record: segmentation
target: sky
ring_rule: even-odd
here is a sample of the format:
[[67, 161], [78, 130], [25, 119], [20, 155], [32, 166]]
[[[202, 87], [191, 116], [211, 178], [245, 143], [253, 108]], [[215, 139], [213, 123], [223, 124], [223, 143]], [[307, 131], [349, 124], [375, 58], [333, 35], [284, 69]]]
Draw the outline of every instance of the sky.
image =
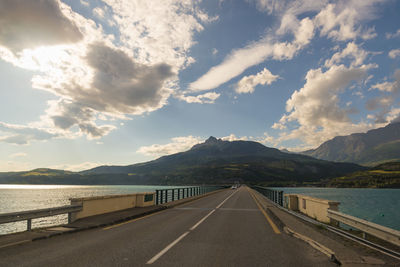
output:
[[18, 171], [44, 167], [77, 171], [100, 165], [127, 165], [186, 150], [211, 136], [228, 140], [249, 140], [259, 142], [267, 146], [296, 151], [311, 149], [336, 136], [368, 131], [400, 120], [400, 1], [366, 0], [322, 1], [306, 0], [197, 0], [41, 0], [0, 0], [0, 171]]

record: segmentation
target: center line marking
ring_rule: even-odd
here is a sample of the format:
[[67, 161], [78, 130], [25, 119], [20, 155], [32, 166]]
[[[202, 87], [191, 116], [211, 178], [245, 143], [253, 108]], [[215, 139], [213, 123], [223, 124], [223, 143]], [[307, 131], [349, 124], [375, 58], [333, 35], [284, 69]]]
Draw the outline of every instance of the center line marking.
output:
[[193, 226], [190, 228], [191, 229], [180, 236], [175, 240], [167, 246], [152, 258], [145, 264], [151, 264], [158, 260], [158, 259], [174, 246], [179, 242], [187, 235], [192, 231], [195, 229], [203, 222], [213, 213], [225, 203], [228, 199], [234, 195], [237, 191], [234, 192], [234, 193], [230, 195], [224, 200], [215, 208], [199, 221]]
[[191, 231], [195, 229], [205, 220], [213, 213], [214, 213], [216, 209], [214, 209], [204, 217], [198, 222], [193, 226], [190, 228]]
[[187, 231], [166, 247], [151, 259], [145, 264], [151, 264], [153, 263], [164, 254], [171, 248], [175, 245], [188, 234], [189, 234], [189, 231]]

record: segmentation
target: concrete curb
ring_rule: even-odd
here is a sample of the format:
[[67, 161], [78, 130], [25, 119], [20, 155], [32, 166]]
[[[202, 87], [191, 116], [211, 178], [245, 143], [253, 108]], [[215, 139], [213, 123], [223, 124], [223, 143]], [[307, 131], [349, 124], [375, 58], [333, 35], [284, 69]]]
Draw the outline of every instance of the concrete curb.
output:
[[341, 263], [337, 258], [332, 250], [317, 242], [308, 237], [298, 233], [285, 226], [284, 229], [285, 232], [290, 235], [304, 241], [317, 250], [329, 257], [331, 261], [339, 265], [341, 265]]
[[331, 261], [339, 265], [341, 265], [341, 263], [337, 258], [332, 250], [312, 239], [306, 236], [296, 232], [292, 230], [288, 227], [285, 224], [272, 210], [268, 208], [268, 204], [270, 204], [270, 206], [275, 206], [275, 203], [272, 202], [264, 196], [257, 191], [253, 189], [251, 189], [258, 200], [262, 206], [264, 210], [266, 210], [271, 217], [272, 217], [276, 224], [277, 224], [282, 228], [285, 233], [289, 235], [297, 238], [307, 243], [315, 249], [319, 251], [325, 255], [328, 256]]
[[[154, 206], [154, 209], [149, 210], [145, 212], [122, 218], [117, 219], [109, 222], [86, 226], [73, 228], [73, 225], [68, 224], [34, 229], [37, 231], [46, 231], [46, 229], [50, 229], [56, 227], [61, 227], [70, 228], [70, 230], [62, 231], [53, 231], [49, 230], [49, 232], [35, 232], [41, 235], [39, 236], [25, 239], [13, 242], [6, 244], [0, 246], [0, 249], [9, 247], [16, 246], [26, 243], [62, 235], [74, 233], [83, 231], [93, 229], [109, 226], [121, 223], [127, 221], [143, 217], [147, 215], [155, 213], [181, 205], [192, 202], [199, 199], [221, 192], [228, 189], [222, 189], [210, 192], [205, 194], [183, 199], [172, 202], [166, 203], [158, 206]], [[14, 233], [9, 235], [19, 234], [18, 233]], [[20, 233], [26, 233], [25, 231]]]

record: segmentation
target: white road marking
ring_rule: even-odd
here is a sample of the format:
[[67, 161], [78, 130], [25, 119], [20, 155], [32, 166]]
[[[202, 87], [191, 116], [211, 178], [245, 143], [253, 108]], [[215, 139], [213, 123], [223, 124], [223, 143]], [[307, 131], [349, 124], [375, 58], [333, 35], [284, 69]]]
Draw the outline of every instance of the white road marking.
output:
[[204, 217], [198, 222], [193, 226], [190, 228], [191, 231], [195, 229], [205, 220], [213, 213], [214, 213], [216, 209], [214, 209]]
[[191, 227], [189, 231], [186, 232], [180, 236], [175, 240], [167, 246], [152, 258], [145, 264], [151, 264], [158, 260], [158, 259], [174, 246], [179, 242], [187, 235], [192, 231], [195, 229], [203, 222], [213, 213], [225, 203], [228, 199], [234, 195], [237, 191], [234, 192], [234, 193], [230, 195], [224, 200], [214, 209], [210, 212], [193, 226]]
[[166, 247], [151, 259], [145, 264], [151, 264], [153, 263], [164, 254], [175, 245], [188, 234], [189, 234], [189, 231], [187, 231]]

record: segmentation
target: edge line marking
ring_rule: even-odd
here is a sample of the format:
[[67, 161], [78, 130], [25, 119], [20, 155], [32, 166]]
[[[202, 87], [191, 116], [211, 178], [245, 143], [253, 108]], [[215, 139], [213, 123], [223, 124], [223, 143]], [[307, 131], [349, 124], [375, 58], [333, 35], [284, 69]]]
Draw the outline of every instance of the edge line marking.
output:
[[261, 206], [258, 201], [255, 197], [253, 193], [248, 190], [253, 199], [257, 205], [259, 209], [263, 214], [272, 228], [273, 230], [276, 234], [280, 234], [281, 232], [265, 211]]

